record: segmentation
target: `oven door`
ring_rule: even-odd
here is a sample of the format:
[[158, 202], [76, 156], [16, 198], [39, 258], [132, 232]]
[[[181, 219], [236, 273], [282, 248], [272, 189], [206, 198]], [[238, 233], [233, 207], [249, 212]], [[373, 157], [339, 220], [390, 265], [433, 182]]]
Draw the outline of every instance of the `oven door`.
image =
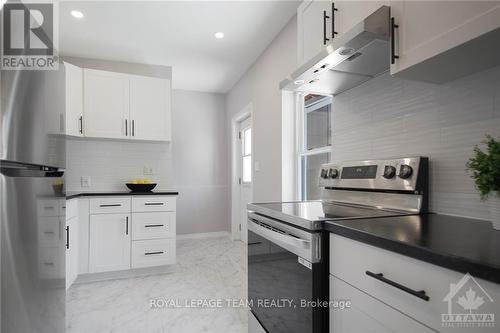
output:
[[316, 300], [327, 300], [325, 269], [320, 257], [321, 233], [312, 233], [298, 229], [253, 213], [249, 213], [248, 228], [248, 295], [251, 307], [251, 311], [263, 328], [270, 333], [298, 333], [325, 332], [328, 326], [327, 317], [328, 309], [316, 307], [304, 302]]

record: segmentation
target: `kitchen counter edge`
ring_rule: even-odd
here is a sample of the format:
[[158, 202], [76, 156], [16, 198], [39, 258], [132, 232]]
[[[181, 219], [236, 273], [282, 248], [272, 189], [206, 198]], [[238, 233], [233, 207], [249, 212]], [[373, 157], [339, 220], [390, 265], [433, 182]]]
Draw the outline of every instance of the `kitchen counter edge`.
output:
[[80, 197], [89, 197], [112, 196], [153, 196], [157, 195], [168, 196], [175, 196], [180, 193], [176, 191], [169, 191], [147, 192], [127, 192], [76, 192], [66, 193], [66, 200], [74, 199]]

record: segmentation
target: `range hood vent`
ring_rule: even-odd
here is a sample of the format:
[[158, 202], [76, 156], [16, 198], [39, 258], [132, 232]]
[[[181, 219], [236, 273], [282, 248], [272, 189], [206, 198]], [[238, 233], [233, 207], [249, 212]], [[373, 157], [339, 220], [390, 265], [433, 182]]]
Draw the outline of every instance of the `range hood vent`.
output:
[[280, 88], [284, 90], [304, 92], [309, 92], [335, 95], [359, 85], [364, 82], [387, 71], [390, 66], [390, 7], [382, 6], [347, 32], [336, 38], [315, 56], [304, 64], [287, 78], [280, 83]]

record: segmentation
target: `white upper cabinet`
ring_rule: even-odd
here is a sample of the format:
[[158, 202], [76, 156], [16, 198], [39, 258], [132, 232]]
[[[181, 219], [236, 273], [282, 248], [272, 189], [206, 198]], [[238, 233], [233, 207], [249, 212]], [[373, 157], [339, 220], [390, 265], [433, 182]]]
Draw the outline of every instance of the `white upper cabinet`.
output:
[[170, 101], [170, 80], [157, 78], [130, 75], [130, 117], [131, 129], [130, 134], [133, 139], [148, 140], [162, 140], [169, 141], [171, 138], [171, 130], [170, 126], [171, 122]]
[[[331, 19], [332, 2], [328, 1], [315, 0], [306, 0], [297, 8], [298, 28], [298, 62], [300, 64], [308, 60], [321, 50], [331, 39], [332, 32]], [[331, 18], [324, 17], [325, 15]]]
[[128, 120], [129, 112], [129, 80], [128, 75], [119, 73], [88, 69], [84, 69], [84, 95], [85, 135], [88, 137], [113, 138], [125, 138], [130, 137]]
[[[398, 57], [391, 66], [391, 74], [405, 78], [441, 83], [473, 72], [475, 67], [481, 65], [473, 63], [484, 61], [470, 61], [471, 52], [459, 51], [440, 61], [427, 61], [434, 57], [494, 30], [500, 28], [500, 2], [496, 1], [485, 2], [481, 1], [392, 1], [391, 6], [391, 14], [398, 26], [395, 30], [395, 48], [394, 52]], [[486, 55], [476, 47], [474, 48], [478, 54]]]
[[67, 135], [76, 136], [83, 136], [83, 93], [83, 69], [66, 62], [64, 63], [65, 69], [66, 109], [65, 126]]
[[141, 76], [90, 69], [83, 69], [84, 113], [83, 118], [84, 136], [89, 137], [137, 140], [167, 141], [171, 140], [171, 82], [167, 79]]
[[383, 5], [388, 5], [390, 1], [338, 1], [306, 0], [299, 6], [297, 11], [298, 25], [298, 62], [301, 64], [307, 61], [317, 54], [320, 50], [337, 38], [360, 22]]

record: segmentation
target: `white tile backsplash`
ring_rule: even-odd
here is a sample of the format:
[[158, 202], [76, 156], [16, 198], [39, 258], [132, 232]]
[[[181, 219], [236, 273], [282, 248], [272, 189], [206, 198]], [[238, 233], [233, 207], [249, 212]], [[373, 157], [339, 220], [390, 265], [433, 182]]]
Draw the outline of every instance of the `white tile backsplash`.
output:
[[[135, 178], [149, 178], [158, 183], [157, 189], [169, 189], [173, 187], [172, 156], [170, 143], [150, 142], [140, 142], [70, 138], [67, 141], [67, 166], [66, 181], [67, 191], [112, 191], [127, 190], [124, 184]], [[81, 187], [81, 176], [91, 176], [91, 187]], [[153, 167], [153, 175], [143, 175], [144, 166]]]
[[430, 160], [430, 209], [436, 212], [487, 219], [489, 218], [488, 206], [480, 200], [473, 181], [467, 172], [465, 164], [472, 154], [473, 147], [484, 139], [486, 133], [500, 137], [500, 66], [489, 70], [442, 85], [397, 79], [385, 74], [335, 97], [333, 103], [333, 134], [332, 161], [336, 161], [378, 158], [387, 158], [406, 155], [415, 155], [428, 156]]

